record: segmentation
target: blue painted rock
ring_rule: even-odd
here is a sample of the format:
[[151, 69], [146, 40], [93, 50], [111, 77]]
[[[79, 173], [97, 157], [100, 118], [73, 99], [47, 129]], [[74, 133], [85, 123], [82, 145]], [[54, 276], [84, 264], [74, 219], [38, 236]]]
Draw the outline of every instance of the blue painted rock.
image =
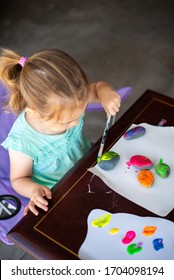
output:
[[158, 175], [162, 178], [166, 178], [168, 177], [170, 173], [170, 169], [169, 164], [168, 166], [165, 162], [164, 164], [162, 159], [160, 159], [159, 163], [156, 167], [156, 171]]
[[144, 169], [151, 169], [153, 165], [152, 161], [148, 158], [142, 155], [135, 155], [130, 158], [130, 163], [129, 161], [130, 165], [131, 165], [136, 168], [141, 170]]
[[100, 168], [107, 171], [113, 169], [118, 162], [120, 158], [120, 157], [117, 153], [112, 151], [109, 151], [105, 153], [98, 159], [98, 164]]
[[146, 130], [143, 126], [137, 126], [125, 132], [123, 136], [126, 140], [129, 140], [137, 138], [145, 134]]

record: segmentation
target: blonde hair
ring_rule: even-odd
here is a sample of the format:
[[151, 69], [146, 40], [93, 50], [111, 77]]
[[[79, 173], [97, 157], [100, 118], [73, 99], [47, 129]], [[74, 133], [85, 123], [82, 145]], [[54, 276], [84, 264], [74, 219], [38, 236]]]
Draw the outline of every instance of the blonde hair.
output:
[[48, 119], [55, 113], [49, 112], [50, 108], [54, 108], [56, 103], [60, 110], [69, 102], [72, 103], [72, 107], [79, 104], [79, 103], [88, 99], [88, 81], [85, 74], [77, 62], [70, 56], [64, 52], [56, 49], [48, 49], [42, 50], [27, 59], [23, 68], [19, 63], [21, 56], [17, 53], [11, 50], [5, 49], [1, 49], [0, 60], [0, 79], [9, 90], [10, 94], [8, 101], [8, 105], [12, 110], [14, 112], [18, 114], [22, 112], [27, 106], [37, 111], [42, 117], [48, 115]]

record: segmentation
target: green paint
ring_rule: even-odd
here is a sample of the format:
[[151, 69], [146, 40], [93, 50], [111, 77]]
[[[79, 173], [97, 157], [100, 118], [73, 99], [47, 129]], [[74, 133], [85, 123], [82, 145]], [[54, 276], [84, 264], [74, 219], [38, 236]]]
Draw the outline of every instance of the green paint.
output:
[[127, 252], [131, 255], [138, 253], [142, 250], [142, 247], [138, 245], [135, 243], [132, 244], [127, 247]]
[[108, 161], [116, 157], [120, 157], [119, 156], [116, 152], [112, 151], [109, 151], [105, 153], [98, 159], [98, 164], [101, 160]]

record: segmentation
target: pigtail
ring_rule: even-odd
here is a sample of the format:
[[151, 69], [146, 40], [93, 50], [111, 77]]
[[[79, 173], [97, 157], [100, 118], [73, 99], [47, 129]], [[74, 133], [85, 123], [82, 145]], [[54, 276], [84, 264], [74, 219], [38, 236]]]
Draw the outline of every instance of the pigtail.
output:
[[21, 56], [15, 52], [7, 49], [1, 49], [0, 60], [0, 79], [4, 85], [7, 90], [6, 103], [6, 107], [10, 108], [14, 113], [18, 114], [23, 111], [23, 110], [26, 106], [26, 103], [21, 93], [20, 88], [20, 78], [22, 67], [19, 63]]

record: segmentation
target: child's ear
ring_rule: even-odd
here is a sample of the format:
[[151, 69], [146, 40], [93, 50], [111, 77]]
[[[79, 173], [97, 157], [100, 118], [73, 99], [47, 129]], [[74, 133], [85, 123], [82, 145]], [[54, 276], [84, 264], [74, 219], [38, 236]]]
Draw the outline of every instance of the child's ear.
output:
[[33, 117], [35, 117], [35, 118], [40, 116], [38, 112], [33, 109], [29, 107], [27, 107], [26, 110], [27, 113]]

